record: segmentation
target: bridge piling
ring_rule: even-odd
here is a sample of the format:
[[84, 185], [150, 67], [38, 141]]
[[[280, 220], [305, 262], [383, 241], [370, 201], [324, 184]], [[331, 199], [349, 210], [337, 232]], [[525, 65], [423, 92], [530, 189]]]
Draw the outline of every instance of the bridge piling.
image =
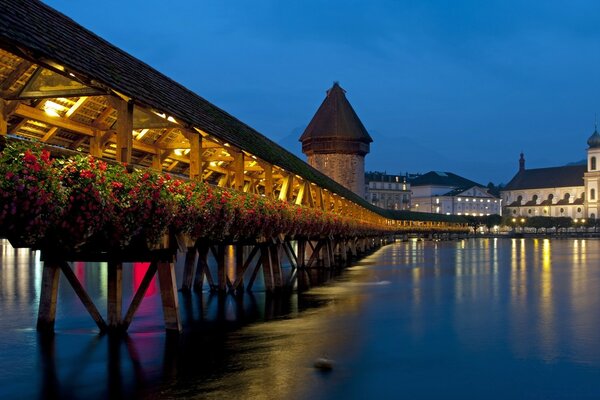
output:
[[166, 262], [161, 260], [158, 264], [158, 277], [162, 302], [163, 313], [165, 324], [166, 331], [182, 332], [182, 326], [179, 311], [178, 297], [177, 292], [174, 261]]
[[37, 324], [37, 330], [44, 332], [53, 332], [55, 323], [56, 311], [60, 272], [60, 268], [57, 262], [46, 261], [42, 270], [42, 280], [39, 306]]
[[122, 312], [122, 279], [123, 267], [121, 262], [108, 261], [107, 286], [107, 324], [109, 330], [115, 330], [120, 328]]
[[196, 263], [197, 250], [195, 246], [191, 247], [188, 247], [186, 253], [182, 280], [182, 284], [181, 291], [185, 293], [189, 293], [192, 289], [195, 271]]

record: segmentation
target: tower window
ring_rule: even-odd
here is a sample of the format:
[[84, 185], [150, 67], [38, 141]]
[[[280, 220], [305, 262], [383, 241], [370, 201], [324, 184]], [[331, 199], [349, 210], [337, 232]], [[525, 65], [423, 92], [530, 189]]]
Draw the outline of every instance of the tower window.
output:
[[590, 170], [596, 170], [596, 157], [591, 157], [590, 162]]
[[590, 190], [590, 200], [595, 200], [595, 189], [593, 188], [591, 189]]

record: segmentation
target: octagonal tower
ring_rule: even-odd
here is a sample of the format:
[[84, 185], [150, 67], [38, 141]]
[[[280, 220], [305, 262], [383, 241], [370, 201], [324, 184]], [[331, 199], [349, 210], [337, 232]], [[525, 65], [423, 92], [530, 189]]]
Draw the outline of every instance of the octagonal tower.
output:
[[312, 166], [360, 196], [364, 197], [365, 186], [364, 181], [364, 156], [369, 153], [372, 139], [345, 96], [346, 91], [340, 87], [337, 81], [327, 92], [326, 97], [300, 138], [303, 153], [306, 154], [308, 163]]

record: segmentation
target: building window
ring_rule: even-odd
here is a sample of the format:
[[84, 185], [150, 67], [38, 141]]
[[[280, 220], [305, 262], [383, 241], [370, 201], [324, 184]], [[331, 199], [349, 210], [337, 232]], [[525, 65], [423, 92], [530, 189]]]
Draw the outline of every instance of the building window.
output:
[[593, 170], [591, 171], [596, 170], [596, 157], [591, 157], [590, 162], [590, 169]]
[[517, 212], [517, 210], [515, 209], [513, 209], [513, 214], [516, 214]]
[[580, 213], [582, 209], [579, 207], [577, 209], [578, 214], [579, 213]]
[[593, 187], [590, 191], [590, 200], [595, 200], [595, 190]]
[[560, 210], [559, 210], [562, 215], [564, 212], [564, 208], [560, 208]]
[[528, 209], [528, 214], [531, 214], [532, 213], [532, 209]]

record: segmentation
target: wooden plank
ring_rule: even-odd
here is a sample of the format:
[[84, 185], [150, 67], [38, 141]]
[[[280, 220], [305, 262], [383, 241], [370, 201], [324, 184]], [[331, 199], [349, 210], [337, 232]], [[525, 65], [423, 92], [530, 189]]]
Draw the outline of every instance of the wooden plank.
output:
[[42, 275], [41, 291], [40, 295], [37, 324], [37, 330], [43, 332], [53, 332], [54, 330], [59, 282], [60, 272], [60, 268], [58, 262], [46, 261], [43, 266]]
[[157, 262], [152, 262], [149, 266], [133, 298], [125, 316], [123, 320], [122, 325], [123, 330], [127, 330], [147, 291], [149, 287], [151, 282], [157, 271]]
[[165, 330], [173, 332], [182, 332], [182, 327], [181, 320], [179, 314], [178, 293], [176, 287], [176, 281], [174, 263], [170, 262], [158, 261], [158, 274], [162, 303], [163, 314], [165, 323]]
[[66, 278], [84, 306], [97, 325], [101, 331], [106, 331], [107, 327], [106, 323], [97, 309], [95, 305], [77, 278], [69, 265], [66, 261], [60, 261], [59, 264], [62, 271]]
[[109, 329], [116, 329], [120, 327], [122, 312], [122, 263], [118, 262], [109, 262], [107, 272], [107, 313], [108, 315], [107, 320]]
[[184, 267], [181, 291], [188, 293], [191, 291], [193, 284], [196, 262], [196, 258], [197, 252], [195, 247], [189, 247], [186, 253]]
[[7, 102], [0, 98], [0, 135], [6, 135], [8, 134], [7, 115]]

